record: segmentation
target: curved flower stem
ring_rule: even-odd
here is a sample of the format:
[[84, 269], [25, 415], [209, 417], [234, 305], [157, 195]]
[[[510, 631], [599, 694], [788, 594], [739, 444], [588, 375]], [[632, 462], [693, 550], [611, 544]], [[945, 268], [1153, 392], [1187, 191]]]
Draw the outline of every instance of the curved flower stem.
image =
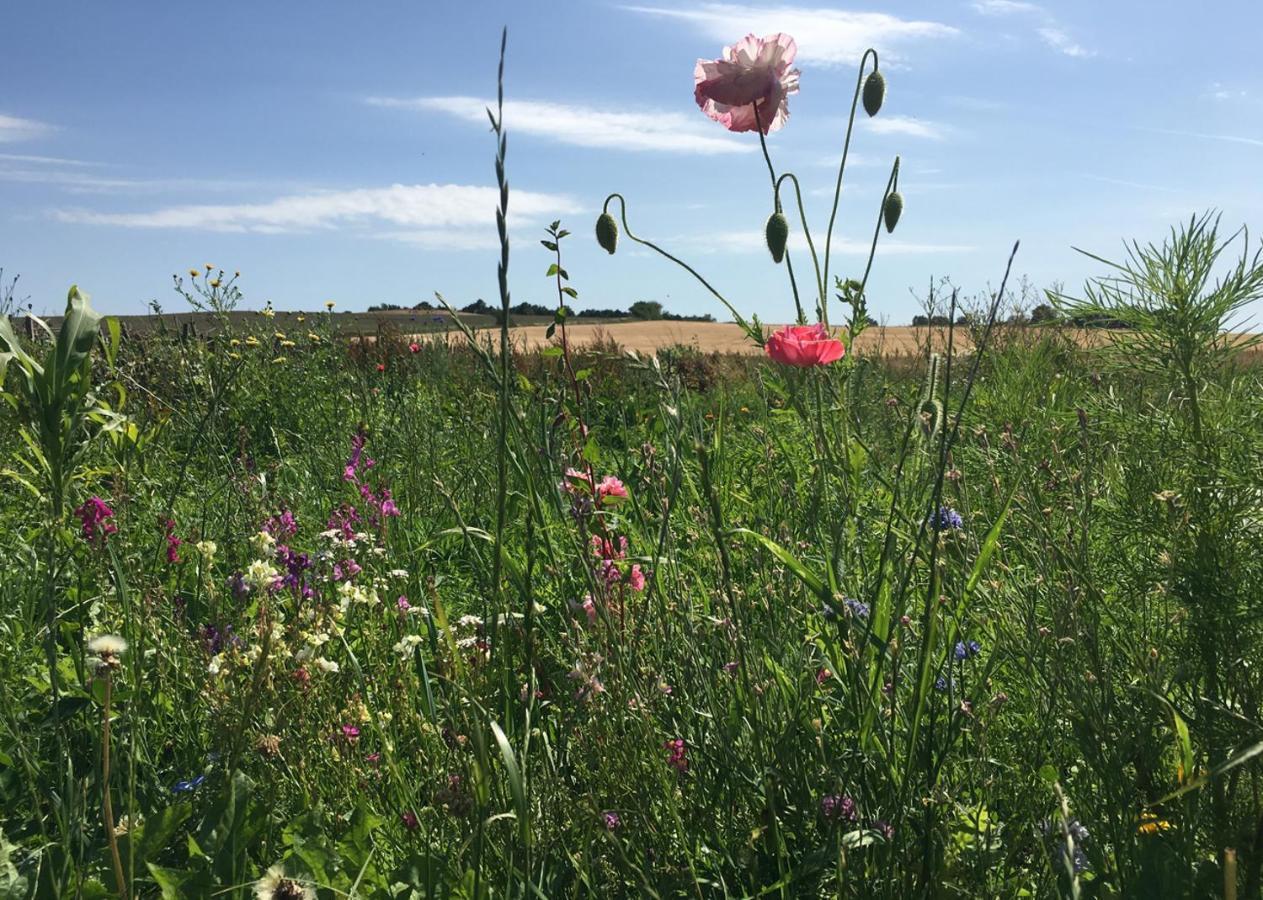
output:
[[[823, 299], [825, 295], [825, 284], [823, 280], [818, 258], [810, 233], [803, 204], [800, 185], [796, 176], [790, 172], [785, 172], [774, 183], [777, 210], [781, 210], [780, 191], [781, 185], [787, 178], [792, 181], [796, 198], [800, 219], [816, 273], [818, 295], [821, 299], [818, 304], [817, 313], [823, 323], [827, 327], [828, 323]], [[798, 310], [799, 318], [799, 324], [806, 324], [801, 305]]]
[[870, 274], [878, 238], [884, 217], [886, 201], [892, 192], [897, 189], [900, 159], [897, 155], [894, 162], [887, 186], [884, 192], [865, 269], [860, 284], [859, 295], [864, 296], [867, 280]]
[[[781, 212], [782, 208], [779, 199], [777, 178], [767, 145], [766, 138], [760, 118], [758, 102], [753, 107], [757, 130], [764, 159], [768, 168], [774, 195], [775, 212]], [[801, 302], [790, 255], [787, 248], [784, 257], [791, 284], [798, 319], [799, 323], [805, 323], [805, 317]], [[819, 270], [816, 277], [819, 281]]]
[[879, 67], [878, 55], [875, 49], [869, 48], [862, 57], [852, 102], [844, 144], [836, 182], [835, 194], [826, 236], [823, 283], [827, 286], [831, 253], [831, 240], [839, 204], [845, 167], [849, 150], [857, 106], [863, 83], [865, 63], [871, 53], [873, 61], [873, 71], [877, 71]]
[[608, 207], [611, 200], [618, 199], [620, 206], [620, 219], [627, 237], [637, 243], [647, 247], [673, 262], [688, 272], [716, 298], [720, 301], [733, 316], [735, 320], [752, 338], [756, 338], [760, 345], [762, 344], [762, 334], [754, 331], [752, 327], [724, 296], [717, 291], [703, 276], [685, 262], [653, 243], [634, 235], [627, 222], [625, 197], [618, 193], [612, 193], [605, 199], [602, 212], [608, 212]]

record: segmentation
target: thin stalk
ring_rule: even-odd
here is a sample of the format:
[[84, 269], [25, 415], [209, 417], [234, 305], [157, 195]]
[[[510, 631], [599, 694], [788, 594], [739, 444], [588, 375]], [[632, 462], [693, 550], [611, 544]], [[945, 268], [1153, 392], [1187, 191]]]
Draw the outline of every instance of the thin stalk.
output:
[[110, 719], [112, 695], [112, 676], [108, 659], [105, 664], [102, 735], [102, 766], [103, 820], [107, 841], [110, 849], [116, 885], [119, 895], [124, 898], [130, 897], [125, 878], [117, 841], [110, 789], [110, 750], [111, 738]]
[[[766, 138], [758, 112], [759, 104], [755, 103], [753, 107], [762, 153], [769, 172], [774, 197], [775, 211], [781, 213], [781, 206], [779, 198], [777, 177], [766, 142]], [[798, 289], [788, 248], [785, 250], [785, 261], [790, 280], [798, 318], [803, 321], [804, 317]], [[819, 285], [820, 273], [817, 265], [816, 277]]]
[[878, 52], [870, 47], [862, 57], [850, 111], [845, 139], [836, 182], [835, 193], [826, 235], [824, 262], [823, 281], [827, 286], [831, 253], [831, 240], [840, 199], [845, 168], [850, 145], [857, 106], [863, 83], [865, 61], [871, 53], [873, 61], [873, 71], [879, 68]]

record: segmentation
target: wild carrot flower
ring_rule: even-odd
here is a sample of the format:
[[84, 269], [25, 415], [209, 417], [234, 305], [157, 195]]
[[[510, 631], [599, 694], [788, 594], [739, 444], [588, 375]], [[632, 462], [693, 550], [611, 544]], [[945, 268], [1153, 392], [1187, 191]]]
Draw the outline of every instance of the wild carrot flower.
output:
[[796, 43], [792, 37], [779, 33], [762, 38], [750, 34], [732, 46], [724, 48], [723, 58], [713, 60], [698, 60], [695, 67], [695, 100], [704, 114], [733, 132], [747, 132], [761, 129], [765, 135], [784, 126], [789, 114], [787, 96], [798, 91], [800, 71], [789, 67], [796, 54]]
[[842, 358], [845, 353], [845, 347], [840, 340], [833, 338], [822, 324], [806, 326], [787, 326], [769, 336], [765, 343], [765, 351], [770, 358], [779, 363], [800, 368], [807, 368], [830, 364]]
[[271, 867], [254, 886], [255, 900], [316, 900], [316, 891], [309, 885], [296, 879], [287, 877], [282, 866], [278, 864]]
[[114, 511], [99, 497], [94, 495], [74, 510], [74, 514], [80, 519], [82, 537], [90, 544], [102, 547], [107, 536], [117, 533], [117, 527], [108, 520], [114, 517]]

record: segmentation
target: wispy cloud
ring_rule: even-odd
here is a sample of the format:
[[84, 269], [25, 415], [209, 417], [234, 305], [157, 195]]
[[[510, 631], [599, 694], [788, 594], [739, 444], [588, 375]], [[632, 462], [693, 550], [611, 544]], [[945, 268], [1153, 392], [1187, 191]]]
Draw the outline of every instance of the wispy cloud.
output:
[[1066, 31], [1057, 27], [1040, 27], [1038, 31], [1039, 36], [1050, 47], [1068, 56], [1081, 58], [1095, 56], [1094, 52], [1074, 41]]
[[[754, 145], [724, 136], [699, 116], [687, 116], [682, 113], [651, 110], [613, 112], [588, 106], [538, 101], [510, 101], [505, 102], [505, 126], [512, 133], [527, 134], [575, 146], [613, 150], [650, 151], [703, 154], [741, 153], [751, 151]], [[484, 127], [488, 126], [487, 108], [492, 101], [466, 96], [411, 98], [369, 97], [366, 102], [379, 107], [441, 113]]]
[[943, 126], [927, 121], [905, 116], [891, 115], [883, 115], [863, 120], [866, 128], [875, 134], [896, 135], [933, 140], [942, 140], [947, 135]]
[[1001, 16], [1005, 15], [1043, 13], [1043, 9], [1036, 4], [1019, 0], [975, 0], [971, 5], [975, 11], [984, 15]]
[[1247, 91], [1243, 89], [1230, 87], [1220, 82], [1216, 81], [1211, 83], [1208, 93], [1208, 96], [1217, 101], [1240, 100], [1247, 99], [1249, 95]]
[[5, 143], [36, 139], [47, 135], [55, 131], [54, 126], [39, 121], [0, 114], [0, 143]]
[[[216, 232], [239, 232], [269, 234], [339, 230], [458, 250], [484, 246], [494, 237], [494, 214], [499, 192], [491, 186], [453, 185], [398, 185], [382, 188], [366, 188], [284, 196], [265, 203], [172, 206], [144, 212], [106, 212], [82, 209], [53, 210], [52, 216], [62, 222], [144, 229], [191, 229]], [[581, 211], [581, 207], [569, 196], [514, 190], [510, 223], [517, 225]]]
[[1176, 136], [1187, 137], [1263, 147], [1263, 139], [1236, 135], [1207, 133], [1157, 128], [1144, 129], [1149, 132]]
[[798, 44], [798, 61], [826, 66], [856, 65], [867, 47], [876, 47], [884, 61], [898, 59], [901, 47], [914, 42], [950, 38], [959, 35], [959, 29], [939, 22], [905, 19], [884, 13], [848, 11], [830, 8], [795, 6], [757, 6], [723, 3], [702, 3], [693, 6], [671, 7], [629, 5], [622, 8], [638, 13], [690, 23], [710, 39], [726, 44], [747, 31], [759, 34], [784, 32], [794, 36]]
[[1043, 6], [1023, 0], [974, 0], [970, 6], [981, 15], [996, 17], [1005, 16], [1024, 16], [1041, 23], [1036, 29], [1037, 36], [1049, 47], [1067, 56], [1082, 58], [1094, 56], [1095, 52], [1078, 43], [1074, 39]]

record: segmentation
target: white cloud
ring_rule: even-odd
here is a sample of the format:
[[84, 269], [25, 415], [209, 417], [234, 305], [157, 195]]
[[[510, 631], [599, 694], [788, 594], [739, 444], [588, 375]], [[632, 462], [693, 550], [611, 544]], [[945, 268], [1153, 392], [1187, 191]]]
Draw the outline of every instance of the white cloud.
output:
[[629, 11], [691, 23], [709, 38], [727, 45], [748, 32], [762, 35], [783, 32], [794, 36], [798, 44], [798, 61], [826, 66], [857, 65], [864, 51], [871, 46], [876, 48], [885, 61], [899, 59], [899, 48], [909, 43], [956, 37], [960, 29], [939, 22], [903, 19], [884, 13], [846, 11], [837, 9], [794, 6], [753, 6], [724, 3], [702, 3], [689, 8], [673, 8], [642, 6], [624, 6]]
[[[510, 134], [527, 134], [581, 147], [636, 151], [661, 151], [702, 154], [737, 153], [752, 151], [755, 145], [728, 137], [720, 127], [698, 115], [649, 110], [612, 111], [586, 106], [537, 101], [508, 100], [504, 107], [505, 127]], [[381, 107], [443, 113], [471, 123], [488, 127], [487, 107], [494, 105], [491, 101], [465, 96], [410, 98], [367, 98], [369, 104]]]
[[1075, 42], [1063, 29], [1055, 27], [1043, 27], [1038, 29], [1038, 33], [1043, 41], [1052, 48], [1068, 56], [1082, 58], [1094, 56], [1094, 52]]
[[[264, 203], [171, 206], [144, 212], [103, 212], [80, 209], [55, 210], [52, 215], [62, 222], [137, 228], [194, 229], [219, 232], [287, 233], [337, 229], [455, 249], [485, 246], [488, 235], [494, 238], [494, 213], [499, 195], [495, 187], [460, 185], [395, 185], [384, 188], [368, 188], [289, 195]], [[510, 197], [510, 223], [519, 224], [580, 212], [582, 208], [568, 196], [515, 190]]]
[[976, 0], [971, 5], [976, 12], [986, 15], [1003, 15], [1043, 13], [1042, 8], [1035, 4], [1018, 0]]
[[934, 123], [906, 116], [881, 115], [863, 120], [866, 128], [873, 133], [896, 135], [933, 140], [942, 140], [945, 136], [945, 131], [943, 127]]
[[55, 130], [52, 126], [42, 122], [0, 114], [0, 143], [14, 142], [33, 139], [45, 136]]

